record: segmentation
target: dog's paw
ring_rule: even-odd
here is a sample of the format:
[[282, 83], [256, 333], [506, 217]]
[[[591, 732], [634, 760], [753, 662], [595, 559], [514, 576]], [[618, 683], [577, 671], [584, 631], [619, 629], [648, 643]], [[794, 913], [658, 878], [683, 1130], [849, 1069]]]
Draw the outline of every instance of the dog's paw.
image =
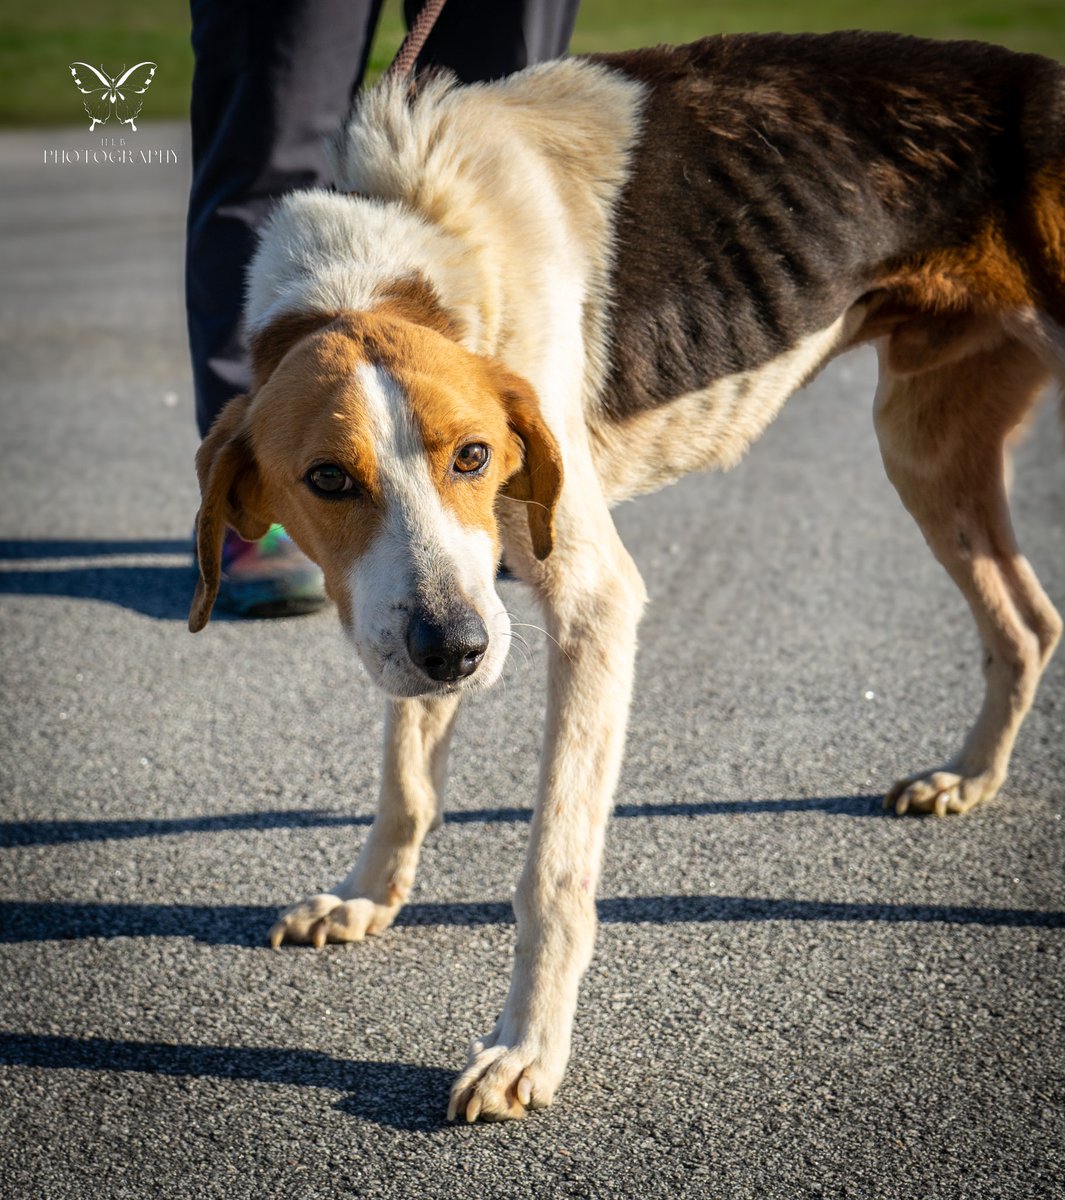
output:
[[328, 942], [337, 943], [360, 941], [366, 936], [380, 933], [391, 925], [401, 905], [385, 906], [364, 897], [345, 900], [335, 894], [327, 893], [311, 897], [287, 909], [271, 929], [269, 939], [272, 946], [277, 949], [285, 941], [312, 945], [319, 949]]
[[884, 807], [901, 816], [908, 812], [916, 814], [932, 814], [938, 816], [966, 812], [978, 804], [992, 799], [998, 791], [999, 782], [987, 774], [966, 777], [946, 768], [917, 773], [897, 782], [885, 796]]
[[552, 1101], [565, 1068], [552, 1068], [535, 1049], [519, 1042], [516, 1046], [497, 1045], [485, 1048], [480, 1042], [471, 1047], [470, 1063], [452, 1087], [448, 1111], [448, 1120], [510, 1120], [523, 1118], [528, 1111], [547, 1107]]

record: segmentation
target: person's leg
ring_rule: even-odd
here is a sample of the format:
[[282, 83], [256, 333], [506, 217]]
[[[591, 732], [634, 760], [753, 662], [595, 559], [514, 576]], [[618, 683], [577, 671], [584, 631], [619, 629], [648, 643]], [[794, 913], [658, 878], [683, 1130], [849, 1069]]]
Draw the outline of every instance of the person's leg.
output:
[[[278, 197], [294, 189], [328, 184], [324, 140], [340, 125], [363, 75], [381, 0], [299, 0], [262, 4], [246, 0], [190, 0], [195, 61], [191, 107], [193, 177], [188, 216], [186, 272], [187, 313], [198, 426], [203, 437], [231, 396], [250, 389], [250, 369], [241, 323], [246, 269], [256, 245], [256, 231]], [[287, 615], [319, 609], [325, 602], [322, 574], [278, 526], [260, 542], [249, 545], [230, 530], [224, 547], [219, 606], [240, 615]]]
[[[580, 0], [448, 0], [417, 61], [420, 68], [438, 66], [450, 69], [465, 83], [497, 79], [529, 65], [561, 56], [566, 52], [577, 15]], [[409, 25], [421, 7], [420, 0], [405, 0], [404, 11]]]
[[[247, 0], [191, 0], [193, 46], [196, 58], [191, 105], [193, 179], [188, 218], [186, 282], [197, 418], [202, 437], [228, 398], [251, 384], [240, 326], [245, 268], [254, 249], [256, 228], [277, 197], [292, 189], [328, 183], [323, 140], [339, 125], [362, 78], [382, 0], [286, 0], [285, 4], [260, 4]], [[448, 0], [419, 60], [421, 64], [446, 66], [468, 81], [500, 77], [527, 64], [564, 54], [576, 17], [579, 0]], [[419, 0], [406, 0], [408, 20], [419, 10]]]
[[324, 140], [339, 126], [362, 77], [381, 0], [288, 0], [283, 4], [262, 4], [247, 0], [191, 0], [192, 40], [195, 56], [191, 107], [193, 180], [189, 206], [186, 269], [188, 320], [198, 423], [202, 437], [226, 402], [251, 384], [240, 324], [245, 270], [255, 247], [256, 229], [278, 197], [289, 191], [328, 183]]

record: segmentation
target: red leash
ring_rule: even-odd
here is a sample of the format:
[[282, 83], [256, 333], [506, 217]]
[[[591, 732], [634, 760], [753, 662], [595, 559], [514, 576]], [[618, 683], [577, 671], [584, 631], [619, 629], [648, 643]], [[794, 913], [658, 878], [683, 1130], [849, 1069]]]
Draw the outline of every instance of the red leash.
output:
[[404, 39], [393, 61], [384, 76], [386, 80], [405, 77], [413, 71], [417, 58], [430, 34], [445, 4], [445, 0], [427, 0], [420, 10], [407, 35]]

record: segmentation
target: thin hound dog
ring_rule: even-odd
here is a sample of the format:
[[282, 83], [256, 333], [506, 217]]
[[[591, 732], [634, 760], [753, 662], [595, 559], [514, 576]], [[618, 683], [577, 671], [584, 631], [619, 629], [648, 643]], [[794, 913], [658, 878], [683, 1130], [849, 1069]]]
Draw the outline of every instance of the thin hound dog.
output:
[[982, 645], [984, 703], [969, 734], [945, 763], [904, 775], [886, 794], [896, 813], [959, 814], [995, 796], [1062, 623], [1012, 537], [1004, 473], [1007, 442], [1049, 379], [1065, 380], [1065, 69], [1053, 61], [985, 45], [849, 33], [823, 36], [742, 36], [543, 64], [491, 85], [387, 82], [362, 98], [334, 146], [339, 192], [308, 190], [284, 198], [267, 226], [250, 272], [247, 302], [255, 385], [227, 405], [199, 450], [198, 583], [189, 625], [205, 626], [217, 590], [225, 525], [254, 540], [279, 521], [322, 568], [341, 621], [368, 673], [388, 697], [380, 807], [353, 869], [334, 889], [288, 908], [272, 931], [273, 944], [357, 941], [390, 926], [410, 892], [424, 834], [439, 822], [449, 742], [460, 698], [499, 679], [512, 631], [494, 584], [500, 560], [536, 592], [550, 637], [545, 748], [526, 861], [516, 893], [517, 945], [509, 994], [494, 1029], [475, 1043], [451, 1094], [451, 1116], [505, 1119], [551, 1103], [567, 1065], [579, 980], [592, 955], [603, 835], [621, 762], [644, 586], [611, 521], [611, 506], [698, 469], [733, 466], [796, 389], [845, 348], [872, 341], [881, 367], [873, 414], [887, 475], [973, 611]]

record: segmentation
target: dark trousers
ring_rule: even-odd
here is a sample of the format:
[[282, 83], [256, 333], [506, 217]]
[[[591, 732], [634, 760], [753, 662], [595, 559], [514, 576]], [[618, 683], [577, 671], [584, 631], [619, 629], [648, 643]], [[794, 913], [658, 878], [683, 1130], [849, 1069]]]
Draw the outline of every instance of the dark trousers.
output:
[[[198, 427], [202, 437], [229, 398], [251, 386], [241, 323], [245, 271], [255, 248], [256, 230], [278, 196], [295, 189], [329, 185], [323, 142], [341, 124], [362, 81], [382, 0], [190, 0], [195, 61], [191, 106], [193, 180], [189, 205], [186, 256], [186, 297]], [[580, 0], [448, 0], [419, 60], [419, 66], [449, 67], [465, 82], [492, 79], [566, 52]], [[409, 24], [420, 7], [417, 0], [405, 0], [405, 15]]]

